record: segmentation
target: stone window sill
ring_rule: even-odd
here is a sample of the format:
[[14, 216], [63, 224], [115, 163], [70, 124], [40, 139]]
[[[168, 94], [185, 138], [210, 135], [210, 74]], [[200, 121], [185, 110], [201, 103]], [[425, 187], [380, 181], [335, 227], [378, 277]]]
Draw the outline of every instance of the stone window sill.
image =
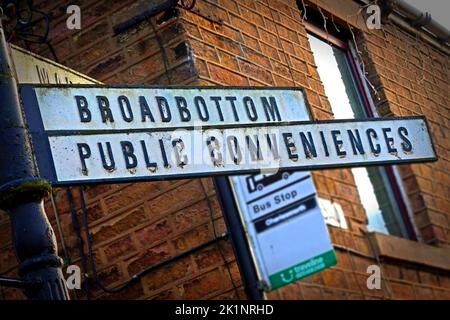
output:
[[375, 232], [370, 232], [369, 236], [376, 251], [379, 256], [408, 262], [446, 270], [450, 270], [450, 249], [441, 247], [434, 246], [405, 239], [393, 236]]

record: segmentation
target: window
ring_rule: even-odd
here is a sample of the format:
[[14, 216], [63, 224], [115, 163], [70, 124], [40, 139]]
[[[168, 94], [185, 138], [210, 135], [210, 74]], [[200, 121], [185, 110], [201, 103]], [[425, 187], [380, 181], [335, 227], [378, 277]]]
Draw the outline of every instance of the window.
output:
[[[325, 91], [336, 119], [363, 118], [370, 116], [362, 95], [358, 90], [357, 78], [353, 74], [352, 68], [348, 59], [348, 50], [345, 44], [339, 46], [323, 40], [313, 34], [308, 34], [310, 44], [314, 57], [318, 73], [324, 86]], [[389, 176], [392, 172], [392, 168], [386, 167], [363, 167], [351, 169], [352, 171], [362, 204], [368, 217], [368, 230], [386, 233], [407, 238], [414, 238], [412, 226], [401, 198], [395, 196], [398, 188]]]

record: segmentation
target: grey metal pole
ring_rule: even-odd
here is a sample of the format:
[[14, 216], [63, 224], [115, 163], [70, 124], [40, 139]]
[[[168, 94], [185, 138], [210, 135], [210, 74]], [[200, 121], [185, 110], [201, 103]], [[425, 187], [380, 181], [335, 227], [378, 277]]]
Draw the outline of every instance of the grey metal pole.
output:
[[264, 300], [264, 295], [263, 290], [259, 283], [255, 265], [245, 236], [245, 232], [240, 219], [232, 194], [230, 184], [228, 177], [215, 177], [214, 182], [219, 199], [219, 200], [230, 237], [238, 266], [244, 285], [244, 289], [249, 300]]
[[17, 85], [14, 77], [11, 60], [2, 25], [0, 20], [0, 209], [4, 210], [9, 214], [12, 228], [12, 235], [16, 256], [19, 262], [19, 274], [24, 282], [34, 284], [38, 283], [42, 285], [33, 285], [24, 290], [29, 299], [47, 299], [64, 300], [69, 298], [61, 269], [62, 259], [57, 256], [57, 246], [54, 233], [45, 213], [42, 200], [51, 192], [51, 186], [47, 181], [40, 179], [34, 160], [30, 141], [19, 101]]

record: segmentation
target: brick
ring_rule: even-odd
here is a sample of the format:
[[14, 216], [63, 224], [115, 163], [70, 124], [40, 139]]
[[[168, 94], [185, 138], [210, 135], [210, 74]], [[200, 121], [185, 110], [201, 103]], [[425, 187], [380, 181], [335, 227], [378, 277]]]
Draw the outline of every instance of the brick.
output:
[[149, 20], [145, 20], [129, 29], [126, 30], [120, 33], [116, 36], [116, 45], [119, 46], [127, 45], [131, 43], [132, 41], [137, 39], [148, 33], [148, 31], [152, 28], [150, 23]]
[[209, 78], [209, 73], [208, 69], [207, 62], [203, 60], [197, 59], [195, 65], [195, 66], [197, 73], [198, 76], [201, 77]]
[[219, 57], [218, 53], [215, 48], [215, 47], [207, 45], [200, 41], [194, 40], [196, 39], [191, 39], [190, 42], [193, 52], [196, 56], [200, 57], [209, 61], [218, 62], [219, 62]]
[[325, 285], [342, 289], [346, 289], [347, 285], [345, 277], [344, 272], [337, 270], [335, 270], [331, 268], [332, 269], [327, 269], [323, 271], [322, 270], [322, 274], [323, 280]]
[[281, 288], [278, 290], [282, 300], [297, 300], [301, 298], [302, 296], [301, 290], [300, 286], [299, 286], [295, 284], [291, 284]]
[[125, 65], [126, 61], [124, 55], [120, 54], [118, 54], [105, 60], [97, 64], [87, 72], [88, 75], [94, 78], [102, 79], [100, 77], [100, 75], [110, 74], [108, 73], [110, 73]]
[[244, 53], [246, 60], [252, 62], [250, 63], [256, 64], [263, 67], [267, 67], [270, 66], [270, 60], [264, 55], [259, 52], [252, 49], [251, 48], [243, 47]]
[[129, 264], [127, 268], [128, 272], [130, 276], [158, 263], [168, 259], [171, 255], [171, 251], [170, 247], [167, 242], [163, 243], [149, 249], [142, 253], [136, 258], [133, 259]]
[[418, 272], [419, 278], [420, 283], [427, 285], [435, 286], [439, 286], [439, 280], [438, 276], [429, 272], [419, 270]]
[[221, 255], [217, 246], [212, 246], [210, 247], [205, 249], [194, 255], [194, 259], [199, 269], [204, 269], [218, 264], [223, 263], [223, 259]]
[[212, 64], [209, 66], [211, 77], [211, 79], [217, 81], [222, 84], [226, 85], [230, 85], [243, 86], [248, 85], [248, 81], [247, 78], [236, 73]]
[[112, 190], [117, 190], [122, 186], [124, 185], [112, 184], [97, 184], [99, 185], [94, 185], [84, 186], [84, 194], [87, 200], [97, 198], [95, 197], [101, 196], [105, 193], [106, 193]]
[[407, 280], [405, 281], [413, 282], [417, 283], [419, 281], [418, 279], [418, 275], [417, 270], [409, 268], [402, 268], [401, 270], [401, 274], [400, 279]]
[[129, 214], [114, 222], [109, 222], [109, 224], [102, 224], [100, 228], [96, 231], [92, 231], [92, 237], [94, 243], [98, 243], [113, 238], [130, 229], [143, 223], [149, 219], [143, 207], [140, 207]]
[[128, 4], [129, 5], [125, 6], [120, 10], [111, 15], [111, 21], [113, 25], [116, 25], [124, 22], [128, 20], [141, 13], [142, 12], [142, 8], [145, 8], [147, 4], [145, 0], [138, 0]]
[[[188, 61], [180, 65], [175, 68], [170, 70], [171, 79], [171, 83], [173, 83], [188, 84], [185, 82], [189, 80], [193, 77], [197, 76], [197, 73], [195, 69], [194, 65], [192, 61]], [[158, 81], [154, 82], [158, 84]]]
[[0, 256], [0, 272], [3, 273], [17, 265], [18, 263], [12, 246], [9, 246], [5, 248], [2, 248], [2, 253]]
[[239, 64], [241, 72], [245, 73], [249, 76], [259, 80], [269, 85], [273, 83], [273, 79], [271, 73], [265, 69], [247, 61], [239, 60]]
[[231, 12], [236, 13], [238, 13], [238, 6], [235, 0], [219, 0], [218, 2], [219, 6], [224, 8]]
[[175, 39], [183, 34], [184, 30], [183, 26], [178, 22], [165, 26], [157, 31], [158, 34], [160, 38], [160, 41], [164, 44], [175, 41]]
[[411, 285], [403, 283], [398, 282], [394, 282], [390, 281], [389, 285], [392, 291], [393, 297], [394, 299], [398, 299], [405, 300], [415, 299], [414, 289]]
[[226, 292], [210, 298], [212, 300], [236, 300], [245, 299], [246, 295], [242, 287], [238, 287], [236, 291], [233, 287], [233, 289]]
[[416, 299], [421, 300], [433, 300], [434, 298], [434, 296], [433, 289], [429, 287], [419, 286], [414, 286], [414, 290]]
[[161, 288], [168, 284], [179, 280], [193, 272], [189, 259], [185, 259], [180, 260], [174, 262], [162, 268], [156, 270], [144, 277], [144, 286], [150, 291], [156, 290]]
[[260, 26], [264, 27], [265, 25], [264, 20], [261, 15], [256, 12], [252, 10], [250, 10], [246, 7], [244, 6], [240, 6], [240, 16], [245, 17], [245, 20], [250, 21], [254, 24]]
[[322, 292], [325, 300], [346, 300], [346, 293], [343, 291], [324, 288]]
[[81, 33], [76, 35], [73, 39], [73, 48], [78, 49], [96, 42], [107, 34], [108, 34], [108, 24], [105, 20], [101, 22], [96, 24], [96, 25]]
[[291, 16], [291, 11], [288, 5], [287, 6], [283, 0], [283, 2], [276, 0], [272, 1], [271, 1], [270, 5], [271, 9], [275, 12], [280, 12], [289, 16]]
[[131, 204], [135, 202], [154, 197], [159, 194], [165, 190], [170, 186], [170, 182], [163, 183], [147, 182], [142, 182], [138, 183], [132, 184], [116, 192], [105, 199], [105, 206], [108, 211], [112, 213], [122, 210], [124, 204]]
[[[99, 202], [96, 202], [91, 204], [86, 207], [87, 211], [87, 215], [89, 223], [91, 223], [103, 217], [104, 217], [105, 214], [101, 205]], [[81, 216], [82, 214], [80, 209], [78, 213], [78, 218], [80, 222], [83, 221]]]
[[153, 55], [138, 63], [130, 67], [124, 72], [124, 76], [128, 78], [131, 82], [136, 83], [141, 83], [151, 74], [159, 73], [164, 71], [165, 67], [162, 53], [158, 53]]
[[279, 57], [278, 50], [272, 46], [269, 45], [261, 42], [261, 48], [263, 55], [264, 55], [271, 58], [276, 60], [280, 58]]
[[143, 296], [143, 292], [144, 292], [141, 284], [139, 283], [135, 283], [128, 287], [124, 290], [119, 292], [104, 296], [100, 299], [111, 300], [135, 300]]
[[101, 17], [114, 11], [124, 5], [124, 2], [102, 1], [98, 1], [101, 2], [84, 10], [82, 9], [82, 17], [81, 24], [82, 22], [81, 28], [87, 28], [92, 24], [98, 21]]
[[[164, 193], [153, 200], [149, 205], [150, 209], [154, 212], [162, 213], [173, 212], [185, 207], [194, 199], [199, 199], [204, 197], [204, 193], [202, 188], [199, 185], [200, 182], [197, 180], [193, 180], [174, 189]], [[172, 204], [169, 206], [166, 204]]]
[[234, 40], [224, 36], [203, 29], [202, 28], [201, 33], [205, 42], [210, 44], [227, 51], [236, 55], [242, 55], [241, 47], [238, 42], [234, 41]]
[[136, 250], [133, 241], [130, 236], [126, 236], [108, 245], [104, 250], [105, 254], [108, 260], [111, 261], [123, 255], [132, 253]]
[[233, 55], [221, 50], [219, 50], [217, 51], [218, 55], [218, 60], [222, 66], [237, 71], [239, 70], [239, 67], [237, 58]]
[[199, 299], [212, 292], [217, 291], [221, 289], [221, 285], [222, 279], [221, 272], [217, 269], [212, 271], [190, 281], [184, 284], [184, 294], [183, 299]]
[[152, 36], [140, 39], [135, 43], [131, 45], [126, 48], [126, 51], [131, 60], [143, 59], [142, 58], [142, 57], [150, 55], [160, 51], [160, 48], [157, 41], [153, 35]]
[[194, 225], [204, 222], [209, 221], [211, 214], [208, 206], [206, 201], [202, 201], [183, 209], [173, 215], [173, 227], [175, 232], [180, 232], [188, 229]]
[[220, 19], [224, 22], [229, 22], [229, 19], [227, 11], [217, 4], [204, 1], [200, 1], [196, 3], [195, 8], [201, 12], [206, 12], [218, 19]]
[[438, 300], [449, 300], [450, 298], [450, 290], [446, 290], [436, 289], [434, 290], [435, 298]]
[[244, 42], [245, 45], [250, 48], [256, 51], [260, 52], [261, 50], [261, 46], [258, 39], [245, 34], [243, 34]]
[[121, 270], [120, 269], [119, 265], [115, 264], [115, 265], [108, 266], [107, 268], [98, 272], [98, 277], [101, 283], [105, 286], [109, 286], [123, 279], [123, 274]]
[[178, 253], [179, 252], [186, 250], [189, 248], [199, 245], [211, 239], [212, 239], [213, 235], [211, 230], [211, 226], [209, 224], [205, 224], [185, 233], [173, 240], [174, 246]]
[[180, 299], [179, 290], [176, 288], [170, 288], [172, 289], [165, 290], [151, 297], [150, 300], [178, 300]]
[[321, 288], [316, 286], [302, 285], [301, 288], [302, 295], [305, 300], [319, 300], [323, 299], [323, 294], [322, 296]]
[[164, 239], [170, 235], [172, 231], [169, 223], [167, 219], [162, 219], [140, 230], [136, 231], [136, 237], [140, 243], [144, 246]]
[[5, 223], [1, 223], [0, 226], [0, 247], [2, 247], [6, 245], [11, 243], [12, 240], [11, 227], [10, 223], [7, 220]]
[[74, 31], [67, 28], [66, 20], [62, 20], [55, 24], [51, 24], [51, 28], [49, 30], [48, 39], [53, 42], [56, 42], [61, 40], [67, 37], [70, 37], [74, 32]]
[[[364, 289], [362, 288], [366, 287], [366, 284], [361, 284], [359, 280], [359, 275], [357, 275], [354, 273], [350, 272], [345, 272], [345, 276], [348, 288], [348, 289], [353, 291], [360, 292], [364, 291]], [[364, 285], [364, 287], [361, 286]]]

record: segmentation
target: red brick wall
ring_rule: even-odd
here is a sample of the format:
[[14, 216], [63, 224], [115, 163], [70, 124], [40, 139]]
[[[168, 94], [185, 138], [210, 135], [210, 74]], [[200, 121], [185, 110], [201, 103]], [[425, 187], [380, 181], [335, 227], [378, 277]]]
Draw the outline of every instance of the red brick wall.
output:
[[[201, 244], [214, 238], [214, 228], [218, 237], [226, 230], [211, 179], [184, 180], [129, 184], [90, 186], [84, 188], [96, 266], [101, 282], [108, 287], [120, 285], [145, 268], [175, 256], [186, 250]], [[41, 1], [39, 7], [53, 15], [50, 38], [61, 63], [106, 83], [166, 84], [194, 84], [198, 76], [186, 41], [185, 30], [178, 16], [178, 10], [170, 15], [160, 15], [144, 22], [118, 35], [113, 36], [113, 27], [140, 13], [148, 1], [80, 1], [82, 16], [82, 29], [77, 32], [66, 29], [65, 2]], [[184, 258], [177, 260], [148, 274], [128, 289], [115, 294], [106, 294], [90, 281], [92, 297], [104, 299], [176, 299], [245, 298], [240, 277], [229, 240], [222, 240]], [[57, 210], [72, 263], [81, 265], [76, 236], [73, 227], [65, 189], [55, 189], [55, 198]], [[12, 249], [7, 216], [2, 213], [0, 225], [2, 253], [0, 257], [0, 272], [15, 275], [17, 266]], [[62, 257], [60, 237], [49, 201], [46, 201], [46, 211], [58, 237], [60, 253]], [[80, 221], [82, 221], [78, 192], [75, 187], [72, 192]], [[20, 291], [2, 289], [5, 298], [20, 297]], [[47, 48], [34, 46], [33, 49], [43, 55], [52, 58]], [[161, 47], [162, 45], [167, 56], [166, 68]], [[86, 298], [83, 291], [79, 298]], [[84, 239], [84, 228], [81, 232]]]
[[[54, 14], [51, 38], [61, 63], [108, 83], [184, 84], [303, 86], [315, 119], [331, 119], [333, 115], [318, 74], [296, 1], [258, 0], [198, 0], [196, 6], [200, 14], [179, 9], [175, 15], [158, 16], [116, 36], [112, 35], [112, 28], [140, 11], [144, 2], [81, 1], [83, 30], [76, 32], [65, 29], [65, 6], [51, 1], [41, 1], [41, 7]], [[96, 262], [102, 282], [110, 287], [119, 285], [144, 268], [180, 253], [213, 237], [208, 201], [211, 205], [218, 235], [226, 230], [211, 179], [186, 180], [86, 187], [85, 191]], [[440, 160], [436, 164], [399, 166], [414, 214], [415, 221], [425, 241], [438, 245], [448, 245], [449, 205], [445, 195], [449, 195], [447, 143], [448, 128], [438, 120], [443, 116], [448, 119], [448, 70], [448, 59], [420, 41], [420, 49], [432, 51], [433, 60], [427, 60], [425, 86], [416, 81], [415, 70], [405, 70], [405, 78], [400, 78], [391, 55], [417, 62], [417, 56], [405, 54], [415, 45], [415, 40], [390, 24], [382, 31], [356, 34], [371, 81], [377, 86], [383, 100], [377, 105], [381, 115], [392, 113], [398, 115], [424, 113], [430, 120]], [[450, 299], [450, 276], [447, 272], [400, 261], [378, 260], [361, 230], [367, 230], [367, 220], [350, 169], [315, 171], [313, 177], [320, 196], [331, 200], [342, 206], [349, 226], [348, 230], [329, 227], [332, 242], [336, 245], [338, 265], [269, 294], [270, 299], [380, 299], [401, 298]], [[149, 273], [129, 289], [115, 295], [107, 294], [93, 286], [93, 297], [103, 299], [245, 298], [239, 273], [229, 242], [222, 241], [217, 244]], [[73, 263], [80, 263], [65, 190], [56, 190], [56, 203], [66, 241]], [[15, 274], [16, 266], [10, 242], [9, 223], [5, 215], [0, 215], [0, 273]], [[367, 290], [367, 265], [381, 264], [383, 272], [383, 290]], [[5, 299], [20, 296], [17, 290], [2, 290]], [[167, 73], [165, 66], [159, 41], [168, 56]], [[56, 229], [54, 217], [48, 202], [47, 213]], [[49, 57], [48, 49], [35, 47], [36, 51]], [[227, 263], [223, 261], [218, 245], [222, 247]], [[234, 290], [227, 265], [238, 289]], [[152, 22], [160, 39], [155, 38]], [[79, 212], [79, 198], [74, 199]]]
[[428, 243], [437, 243], [444, 246], [450, 246], [450, 167], [449, 146], [450, 110], [448, 105], [449, 101], [449, 58], [443, 53], [392, 24], [389, 24], [379, 32], [365, 33], [360, 33], [358, 39], [370, 79], [380, 92], [380, 101], [377, 101], [377, 110], [381, 116], [398, 116], [425, 115], [428, 121], [439, 160], [434, 163], [407, 165], [399, 166], [399, 171], [404, 182], [404, 186], [408, 194], [416, 223], [423, 240]]

